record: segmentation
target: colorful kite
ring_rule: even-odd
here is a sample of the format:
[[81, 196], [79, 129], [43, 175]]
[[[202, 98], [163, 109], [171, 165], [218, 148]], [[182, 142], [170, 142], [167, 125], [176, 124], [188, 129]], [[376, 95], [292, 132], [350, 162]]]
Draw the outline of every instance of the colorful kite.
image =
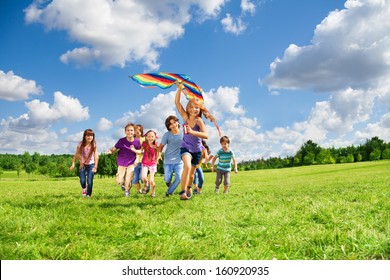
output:
[[[187, 100], [197, 98], [203, 106], [204, 103], [203, 94], [202, 96], [201, 90], [190, 78], [190, 77], [184, 74], [178, 74], [163, 72], [159, 72], [157, 73], [148, 73], [132, 75], [130, 78], [139, 84], [144, 87], [158, 87], [162, 89], [166, 89], [169, 88], [177, 82], [177, 81], [183, 84], [183, 92], [186, 96]], [[210, 121], [214, 123], [218, 131], [220, 138], [221, 136], [220, 129], [213, 116], [203, 107], [205, 114], [204, 114]]]
[[204, 102], [201, 90], [190, 78], [190, 77], [184, 74], [178, 74], [162, 72], [157, 73], [153, 73], [137, 74], [130, 77], [139, 84], [144, 87], [158, 87], [162, 89], [166, 89], [171, 87], [177, 80], [183, 84], [185, 94], [187, 99], [189, 100], [193, 98], [196, 98], [200, 100], [203, 105], [203, 101]]

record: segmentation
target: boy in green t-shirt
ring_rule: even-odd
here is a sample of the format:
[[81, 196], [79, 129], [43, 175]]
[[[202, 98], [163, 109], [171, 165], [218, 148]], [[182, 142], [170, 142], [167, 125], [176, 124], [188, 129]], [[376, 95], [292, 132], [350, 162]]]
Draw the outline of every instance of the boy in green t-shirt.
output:
[[234, 152], [229, 148], [230, 142], [229, 138], [226, 135], [220, 138], [220, 143], [222, 147], [216, 154], [211, 163], [211, 169], [214, 173], [214, 164], [217, 158], [219, 159], [216, 172], [216, 179], [215, 183], [216, 185], [215, 192], [219, 194], [219, 188], [222, 181], [222, 177], [224, 177], [224, 193], [227, 194], [230, 186], [230, 174], [232, 166], [232, 160], [234, 164], [234, 170], [236, 174], [238, 172], [237, 167], [237, 163]]

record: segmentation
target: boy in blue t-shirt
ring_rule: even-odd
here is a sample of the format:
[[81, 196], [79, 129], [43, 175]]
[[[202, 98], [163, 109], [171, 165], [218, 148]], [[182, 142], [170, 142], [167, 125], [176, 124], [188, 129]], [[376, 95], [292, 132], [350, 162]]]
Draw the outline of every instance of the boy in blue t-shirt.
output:
[[[173, 194], [175, 190], [180, 183], [183, 170], [183, 164], [181, 159], [180, 148], [183, 136], [183, 134], [180, 129], [180, 124], [178, 118], [172, 115], [166, 118], [165, 124], [168, 131], [164, 134], [161, 142], [159, 147], [160, 155], [162, 152], [165, 145], [166, 149], [164, 155], [164, 180], [168, 188], [166, 194], [167, 197]], [[175, 178], [172, 183], [173, 174], [175, 174]]]
[[230, 186], [230, 174], [232, 166], [232, 160], [234, 164], [234, 170], [236, 174], [238, 172], [237, 167], [237, 163], [234, 152], [229, 148], [230, 142], [229, 138], [226, 135], [220, 138], [220, 143], [222, 147], [216, 154], [211, 163], [211, 169], [214, 173], [214, 164], [217, 158], [219, 159], [217, 167], [217, 171], [215, 184], [216, 184], [215, 192], [219, 194], [219, 188], [222, 181], [222, 177], [224, 177], [224, 193], [227, 194]]

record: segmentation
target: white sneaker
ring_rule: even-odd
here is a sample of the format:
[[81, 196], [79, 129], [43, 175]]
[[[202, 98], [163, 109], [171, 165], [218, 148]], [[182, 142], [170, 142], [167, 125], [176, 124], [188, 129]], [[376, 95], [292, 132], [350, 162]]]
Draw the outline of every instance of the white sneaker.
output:
[[215, 193], [219, 193], [219, 188], [216, 187], [215, 189]]
[[130, 192], [129, 191], [125, 191], [124, 195], [125, 197], [129, 197], [130, 196]]

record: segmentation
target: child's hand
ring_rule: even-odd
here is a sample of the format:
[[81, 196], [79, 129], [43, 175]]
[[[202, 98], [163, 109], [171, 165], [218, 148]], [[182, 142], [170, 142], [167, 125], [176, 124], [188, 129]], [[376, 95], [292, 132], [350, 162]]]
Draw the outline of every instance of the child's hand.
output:
[[106, 155], [108, 155], [112, 154], [112, 151], [109, 149], [106, 150]]

